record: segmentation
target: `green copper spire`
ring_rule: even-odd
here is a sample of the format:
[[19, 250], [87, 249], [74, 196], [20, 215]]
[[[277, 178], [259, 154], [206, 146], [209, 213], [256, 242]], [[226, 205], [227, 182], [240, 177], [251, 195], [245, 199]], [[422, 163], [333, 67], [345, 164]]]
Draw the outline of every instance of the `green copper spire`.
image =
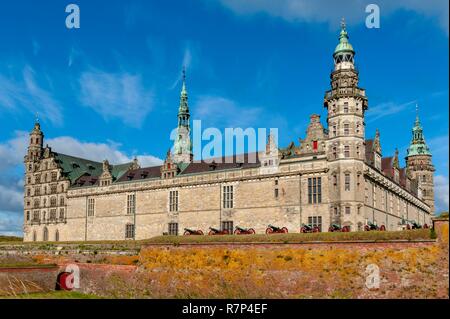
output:
[[187, 163], [192, 162], [192, 145], [190, 133], [190, 114], [188, 104], [188, 95], [186, 87], [186, 73], [185, 68], [183, 68], [182, 83], [182, 87], [180, 99], [180, 103], [178, 113], [178, 120], [177, 137], [174, 144], [174, 161], [177, 163]]
[[412, 131], [413, 135], [413, 137], [409, 148], [408, 149], [407, 154], [408, 158], [410, 156], [423, 155], [427, 155], [431, 156], [432, 155], [425, 141], [425, 139], [423, 133], [423, 129], [421, 125], [418, 113], [418, 106], [416, 106], [417, 112], [415, 123], [415, 124]]
[[184, 67], [183, 69], [182, 88], [181, 92], [179, 110], [179, 116], [181, 115], [188, 114], [189, 116], [188, 97], [186, 86], [186, 72]]
[[343, 19], [342, 18], [341, 27], [341, 32], [339, 37], [339, 41], [340, 41], [335, 50], [334, 54], [335, 56], [341, 53], [350, 53], [354, 54], [355, 52], [352, 46], [349, 42], [349, 37], [346, 28], [345, 20]]

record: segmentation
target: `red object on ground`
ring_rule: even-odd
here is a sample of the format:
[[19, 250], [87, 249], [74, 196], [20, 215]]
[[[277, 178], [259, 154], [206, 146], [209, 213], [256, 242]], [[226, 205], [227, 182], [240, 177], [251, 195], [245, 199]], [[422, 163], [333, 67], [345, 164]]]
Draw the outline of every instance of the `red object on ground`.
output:
[[72, 291], [74, 282], [73, 274], [68, 272], [63, 272], [58, 275], [57, 284], [60, 290]]

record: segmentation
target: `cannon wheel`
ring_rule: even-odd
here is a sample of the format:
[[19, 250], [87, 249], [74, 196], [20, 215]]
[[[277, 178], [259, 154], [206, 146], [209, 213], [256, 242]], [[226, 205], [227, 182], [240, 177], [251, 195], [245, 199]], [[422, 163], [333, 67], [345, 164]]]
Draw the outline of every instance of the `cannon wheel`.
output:
[[305, 227], [303, 225], [300, 230], [302, 234], [303, 233], [306, 233], [307, 232]]
[[281, 230], [281, 233], [288, 233], [288, 229], [285, 227], [284, 226]]
[[198, 235], [204, 235], [203, 231], [201, 230], [199, 230], [197, 231]]
[[320, 230], [316, 225], [313, 229], [313, 232], [316, 233], [320, 232]]
[[192, 234], [191, 233], [187, 231], [185, 231], [184, 234], [184, 236], [188, 236]]
[[365, 225], [364, 228], [365, 231], [370, 231], [370, 226], [369, 225]]
[[386, 231], [386, 229], [385, 225], [381, 225], [379, 229], [381, 231]]
[[328, 230], [330, 232], [334, 232], [334, 227], [330, 226]]
[[234, 234], [236, 235], [240, 235], [241, 233], [242, 232], [238, 229], [235, 229]]
[[210, 230], [208, 234], [208, 235], [212, 236], [210, 235], [215, 235], [215, 232], [212, 230]]
[[407, 230], [411, 230], [411, 226], [408, 224], [406, 227]]
[[344, 226], [343, 228], [342, 226], [342, 232], [350, 232], [350, 230], [348, 226]]
[[428, 229], [430, 227], [426, 224], [424, 224], [423, 228], [426, 229]]
[[222, 235], [229, 235], [229, 231], [225, 229], [225, 230], [222, 231]]
[[248, 234], [255, 234], [256, 233], [254, 229], [252, 228], [251, 227], [248, 231]]
[[273, 233], [273, 229], [270, 227], [269, 226], [266, 230], [266, 234], [272, 234]]

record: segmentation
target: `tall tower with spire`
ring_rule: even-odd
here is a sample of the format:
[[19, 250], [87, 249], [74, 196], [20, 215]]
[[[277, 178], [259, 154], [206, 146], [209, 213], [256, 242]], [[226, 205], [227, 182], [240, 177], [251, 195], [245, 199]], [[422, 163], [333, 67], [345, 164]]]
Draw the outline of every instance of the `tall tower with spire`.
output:
[[28, 162], [38, 161], [41, 158], [43, 150], [43, 145], [44, 135], [42, 131], [40, 125], [39, 120], [36, 116], [35, 124], [33, 130], [30, 132], [29, 137], [30, 135], [28, 150], [25, 161]]
[[184, 68], [183, 71], [182, 88], [181, 92], [180, 103], [178, 113], [178, 121], [177, 134], [174, 145], [174, 153], [173, 158], [175, 163], [191, 163], [193, 160], [192, 146], [190, 130], [190, 114], [188, 104], [188, 96], [186, 86], [186, 72]]
[[349, 41], [349, 37], [346, 28], [345, 21], [342, 20], [339, 42], [333, 54], [334, 64], [334, 69], [331, 74], [331, 89], [325, 93], [324, 105], [328, 112], [328, 123], [329, 137], [327, 143], [327, 152], [329, 164], [330, 192], [329, 190], [333, 222], [337, 222], [343, 225], [350, 226], [352, 230], [359, 230], [365, 222], [363, 210], [364, 202], [364, 186], [363, 177], [365, 153], [365, 130], [364, 115], [368, 107], [368, 101], [365, 94], [365, 90], [358, 87], [359, 75], [354, 63], [355, 52]]
[[416, 118], [414, 126], [412, 130], [412, 139], [409, 147], [407, 151], [406, 164], [407, 162], [407, 172], [411, 178], [416, 180], [419, 188], [419, 196], [430, 206], [432, 214], [435, 210], [434, 203], [434, 173], [435, 169], [432, 163], [432, 155], [430, 150], [426, 143], [423, 132], [418, 113], [418, 107], [416, 107]]

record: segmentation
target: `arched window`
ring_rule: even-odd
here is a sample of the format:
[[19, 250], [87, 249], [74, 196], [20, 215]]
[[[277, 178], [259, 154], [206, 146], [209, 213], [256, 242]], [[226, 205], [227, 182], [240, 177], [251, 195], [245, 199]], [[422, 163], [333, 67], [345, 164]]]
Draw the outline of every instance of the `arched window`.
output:
[[58, 242], [59, 240], [59, 232], [60, 231], [56, 230], [55, 235], [55, 242]]
[[43, 241], [48, 241], [48, 231], [47, 227], [44, 227], [43, 234]]

